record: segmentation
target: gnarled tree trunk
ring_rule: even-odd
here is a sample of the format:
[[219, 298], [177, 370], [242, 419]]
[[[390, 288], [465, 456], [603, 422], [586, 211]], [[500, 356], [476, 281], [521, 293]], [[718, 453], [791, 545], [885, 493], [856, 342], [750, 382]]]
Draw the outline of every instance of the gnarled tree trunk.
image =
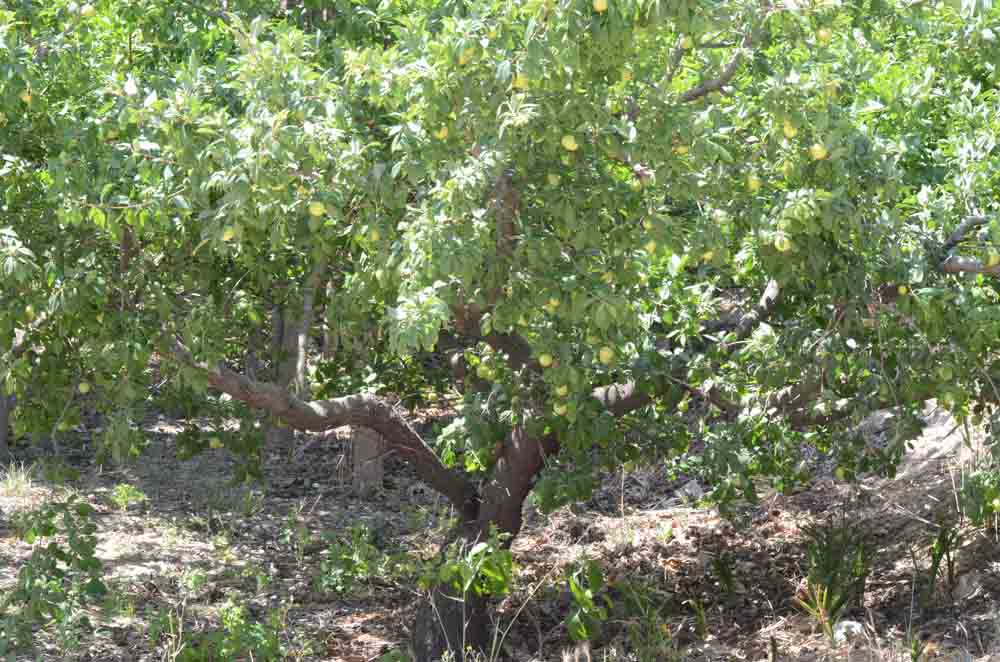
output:
[[10, 416], [15, 404], [15, 400], [14, 396], [10, 396], [0, 395], [0, 460], [10, 455], [9, 443], [10, 423]]
[[[523, 425], [515, 427], [504, 443], [492, 477], [483, 488], [475, 517], [460, 525], [456, 535], [463, 550], [488, 537], [492, 529], [509, 536], [505, 542], [509, 545], [521, 529], [523, 504], [544, 464], [545, 455], [557, 451], [555, 437], [541, 439], [528, 436]], [[449, 652], [457, 662], [465, 662], [469, 651], [489, 653], [488, 646], [491, 640], [489, 628], [488, 600], [482, 596], [470, 594], [462, 595], [453, 587], [440, 585], [433, 589], [427, 600], [418, 609], [411, 643], [416, 662], [436, 662]]]

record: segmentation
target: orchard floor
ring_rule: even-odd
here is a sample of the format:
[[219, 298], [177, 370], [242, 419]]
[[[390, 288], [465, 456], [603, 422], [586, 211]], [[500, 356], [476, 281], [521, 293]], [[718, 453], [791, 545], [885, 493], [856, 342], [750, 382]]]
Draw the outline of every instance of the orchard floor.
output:
[[[929, 592], [929, 549], [941, 521], [957, 522], [955, 488], [975, 457], [948, 417], [930, 411], [930, 424], [894, 480], [865, 480], [862, 487], [822, 479], [792, 495], [769, 494], [729, 519], [681, 500], [675, 486], [652, 468], [607, 476], [591, 502], [546, 516], [528, 509], [525, 530], [513, 546], [518, 576], [515, 591], [497, 606], [498, 632], [505, 634], [498, 658], [520, 662], [578, 660], [768, 660], [851, 660], [1000, 660], [1000, 547], [994, 530], [963, 528], [952, 584], [941, 574]], [[80, 478], [56, 487], [36, 472], [32, 480], [0, 480], [0, 592], [11, 585], [32, 548], [15, 537], [8, 516], [73, 491], [97, 508], [99, 556], [105, 563], [112, 590], [104, 605], [91, 611], [96, 630], [69, 644], [49, 628], [35, 631], [36, 646], [17, 660], [176, 660], [183, 650], [196, 648], [196, 633], [218, 630], [224, 604], [246, 606], [248, 622], [267, 622], [281, 640], [286, 659], [371, 662], [404, 645], [419, 595], [414, 578], [388, 572], [359, 582], [343, 595], [317, 588], [328, 546], [323, 534], [341, 535], [362, 523], [375, 533], [374, 546], [430, 557], [446, 529], [447, 507], [390, 459], [383, 488], [367, 499], [354, 496], [345, 481], [342, 439], [270, 451], [266, 469], [268, 489], [232, 487], [233, 458], [224, 450], [211, 450], [191, 460], [178, 460], [173, 448], [177, 422], [159, 420], [146, 426], [150, 445], [136, 464], [113, 472], [82, 464]], [[863, 606], [846, 617], [863, 625], [863, 633], [835, 648], [794, 602], [805, 572], [802, 527], [833, 515], [862, 530], [876, 551]], [[563, 623], [573, 605], [564, 574], [590, 558], [603, 568], [606, 584], [597, 597], [607, 608], [602, 628], [590, 648], [574, 646]], [[122, 509], [111, 501], [115, 485], [130, 483], [148, 496], [148, 501]], [[923, 649], [921, 658], [910, 655], [914, 641]]]

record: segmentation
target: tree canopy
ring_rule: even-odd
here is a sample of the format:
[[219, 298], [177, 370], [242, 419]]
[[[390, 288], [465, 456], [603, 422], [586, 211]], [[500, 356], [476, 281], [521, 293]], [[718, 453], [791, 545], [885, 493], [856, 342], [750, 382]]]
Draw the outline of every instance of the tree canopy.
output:
[[[837, 454], [841, 478], [891, 470], [918, 429], [921, 403], [935, 396], [961, 420], [989, 417], [998, 398], [1000, 223], [996, 220], [998, 13], [989, 2], [807, 2], [612, 0], [305, 2], [301, 7], [260, 0], [103, 0], [95, 2], [8, 0], [0, 11], [0, 302], [0, 377], [17, 406], [12, 419], [15, 437], [60, 437], [90, 399], [109, 419], [102, 450], [118, 460], [139, 451], [132, 423], [169, 393], [187, 402], [203, 401], [247, 423], [221, 443], [251, 456], [261, 442], [261, 414], [312, 431], [348, 424], [374, 428], [462, 513], [468, 541], [495, 529], [516, 535], [523, 501], [532, 489], [546, 508], [588, 497], [596, 468], [656, 457], [705, 477], [719, 501], [752, 496], [761, 476], [782, 490], [806, 478], [800, 450], [808, 443]], [[434, 439], [424, 439], [409, 424], [405, 408], [443, 379], [462, 391], [459, 415]], [[850, 431], [870, 412], [892, 406], [897, 413], [890, 445], [867, 449]], [[446, 345], [456, 355], [454, 376], [442, 376], [417, 359]], [[190, 452], [209, 446], [209, 437], [192, 430], [184, 439]], [[324, 333], [338, 351], [314, 351]], [[360, 363], [349, 358], [359, 345], [371, 350]]]

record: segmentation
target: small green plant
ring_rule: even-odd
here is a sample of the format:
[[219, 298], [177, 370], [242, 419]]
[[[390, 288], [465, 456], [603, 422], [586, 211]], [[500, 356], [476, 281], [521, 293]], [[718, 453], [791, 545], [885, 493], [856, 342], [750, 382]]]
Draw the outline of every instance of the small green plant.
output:
[[648, 586], [628, 581], [616, 585], [624, 596], [620, 604], [624, 611], [624, 620], [627, 625], [627, 641], [638, 662], [661, 662], [678, 659], [676, 647], [670, 630], [663, 617], [664, 607], [669, 597]]
[[184, 630], [184, 604], [176, 611], [164, 608], [154, 609], [148, 613], [150, 640], [163, 647], [161, 658], [181, 662], [215, 662], [223, 660], [249, 660], [265, 662], [285, 658], [286, 651], [281, 642], [281, 634], [286, 628], [287, 609], [279, 609], [270, 612], [265, 622], [250, 620], [246, 607], [229, 600], [219, 610], [221, 627], [207, 632], [189, 633]]
[[30, 644], [32, 627], [53, 623], [65, 647], [73, 646], [79, 631], [90, 629], [90, 622], [83, 610], [89, 604], [98, 604], [108, 592], [103, 579], [103, 566], [95, 555], [97, 544], [94, 510], [89, 504], [71, 498], [14, 517], [14, 525], [21, 539], [30, 544], [58, 536], [65, 540], [65, 545], [51, 540], [44, 546], [37, 546], [29, 558], [20, 568], [14, 588], [0, 598], [0, 656]]
[[870, 550], [858, 528], [845, 522], [835, 522], [831, 521], [803, 527], [808, 567], [804, 596], [795, 598], [799, 605], [814, 618], [824, 633], [833, 641], [833, 629], [852, 600], [860, 600], [863, 595], [870, 564]]
[[123, 512], [131, 506], [146, 502], [148, 498], [146, 494], [131, 484], [123, 483], [119, 483], [113, 489], [110, 497], [113, 504], [117, 506]]
[[796, 602], [805, 612], [811, 616], [820, 629], [832, 643], [834, 640], [834, 627], [839, 619], [839, 615], [842, 610], [843, 604], [837, 605], [829, 589], [824, 585], [807, 582], [804, 595], [795, 597]]
[[[604, 575], [600, 566], [591, 559], [571, 569], [566, 578], [572, 599], [572, 606], [565, 623], [571, 638], [577, 641], [589, 641], [597, 637], [608, 616], [606, 596], [599, 596], [605, 585]], [[604, 599], [604, 604], [599, 604], [599, 597]]]
[[297, 507], [289, 511], [280, 535], [281, 541], [292, 548], [295, 554], [297, 562], [300, 564], [304, 561], [305, 549], [311, 539], [311, 535], [308, 527], [303, 517], [304, 503], [300, 503]]
[[735, 561], [731, 552], [727, 551], [722, 551], [712, 560], [712, 570], [721, 588], [726, 595], [732, 595], [735, 590], [736, 585], [735, 572]]
[[924, 594], [924, 604], [928, 605], [941, 568], [942, 562], [944, 562], [948, 586], [953, 587], [956, 579], [955, 552], [960, 542], [961, 534], [958, 529], [950, 525], [942, 524], [939, 529], [930, 550], [931, 558], [931, 565], [929, 571], [929, 581]]
[[350, 592], [358, 581], [366, 581], [375, 574], [381, 566], [386, 556], [374, 545], [372, 533], [366, 525], [362, 524], [352, 527], [346, 540], [336, 537], [332, 539], [321, 563], [320, 574], [316, 582], [321, 590], [342, 594]]
[[197, 594], [207, 583], [208, 579], [204, 570], [196, 568], [185, 571], [181, 579], [181, 583], [187, 591], [193, 594]]
[[708, 634], [708, 628], [706, 611], [704, 606], [698, 599], [690, 599], [685, 602], [691, 607], [695, 617], [695, 631], [700, 638], [705, 639]]
[[21, 463], [13, 464], [0, 468], [0, 495], [7, 497], [24, 497], [30, 492], [33, 486], [34, 467]]
[[491, 531], [490, 537], [467, 548], [456, 546], [451, 548], [446, 555], [446, 561], [438, 568], [438, 576], [442, 581], [450, 583], [464, 595], [473, 592], [478, 595], [501, 596], [508, 594], [512, 587], [514, 571], [513, 557], [504, 541], [508, 536]]

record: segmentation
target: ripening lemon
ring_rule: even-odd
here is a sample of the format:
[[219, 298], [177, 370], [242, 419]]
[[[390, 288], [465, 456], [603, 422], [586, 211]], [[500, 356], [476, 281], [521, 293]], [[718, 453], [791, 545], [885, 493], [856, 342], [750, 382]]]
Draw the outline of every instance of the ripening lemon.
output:
[[315, 200], [309, 203], [308, 208], [309, 214], [314, 217], [320, 217], [324, 215], [326, 210], [324, 204], [317, 200]]
[[711, 262], [714, 257], [714, 251], [708, 250], [702, 254], [702, 261], [707, 262]]
[[32, 95], [28, 90], [24, 90], [18, 97], [26, 104], [30, 104], [32, 100]]
[[571, 152], [575, 152], [578, 148], [578, 144], [573, 135], [567, 134], [562, 137], [561, 142], [562, 147], [566, 150]]
[[609, 365], [613, 362], [615, 354], [614, 349], [608, 346], [604, 346], [599, 350], [598, 357], [600, 362], [605, 365]]
[[791, 250], [792, 246], [791, 240], [787, 236], [783, 235], [778, 235], [774, 240], [774, 245], [776, 249], [780, 252], [787, 252]]
[[759, 191], [763, 187], [763, 183], [761, 179], [755, 175], [752, 174], [747, 177], [747, 187], [751, 192], [755, 192]]
[[549, 173], [547, 176], [547, 180], [549, 185], [554, 187], [559, 185], [561, 182], [561, 176], [556, 173]]
[[798, 133], [798, 129], [790, 120], [786, 119], [783, 124], [783, 132], [784, 136], [788, 139], [792, 139], [796, 137]]
[[650, 240], [643, 246], [646, 252], [651, 254], [656, 252], [657, 244], [655, 240]]
[[219, 438], [213, 436], [209, 441], [209, 447], [212, 449], [219, 449], [223, 447], [223, 444]]
[[902, 296], [906, 296], [908, 293], [908, 287], [905, 285], [900, 285], [897, 289], [899, 295]]
[[817, 31], [816, 35], [818, 43], [822, 46], [827, 46], [832, 39], [832, 32], [826, 28], [822, 28]]
[[560, 298], [553, 297], [548, 300], [547, 304], [549, 308], [554, 309], [558, 308], [561, 304]]
[[673, 147], [673, 151], [676, 155], [683, 156], [689, 154], [689, 146], [682, 144], [678, 144]]
[[89, 18], [93, 17], [96, 13], [96, 9], [93, 5], [88, 3], [83, 5], [80, 9], [80, 15], [85, 18]]
[[654, 228], [654, 224], [652, 220], [647, 218], [642, 221], [643, 228], [647, 231], [652, 231]]
[[610, 271], [605, 271], [600, 279], [607, 284], [613, 284], [615, 280], [614, 274]]
[[787, 179], [791, 178], [795, 173], [795, 165], [790, 161], [786, 161], [782, 166], [782, 172], [783, 176]]
[[484, 364], [480, 364], [477, 368], [477, 376], [481, 379], [485, 380], [490, 381], [494, 378], [495, 374], [492, 368]]
[[469, 47], [462, 51], [459, 58], [459, 64], [463, 66], [467, 64], [472, 60], [475, 55], [475, 48]]
[[517, 74], [512, 81], [512, 88], [520, 90], [527, 90], [529, 86], [529, 79], [523, 74]]
[[566, 385], [561, 385], [556, 388], [556, 394], [561, 397], [566, 397], [569, 392], [569, 387]]
[[554, 360], [552, 356], [548, 353], [544, 353], [539, 356], [538, 360], [540, 365], [544, 368], [548, 368], [552, 365]]
[[817, 161], [826, 159], [828, 156], [828, 150], [822, 143], [816, 143], [809, 147], [809, 153], [812, 158]]
[[987, 267], [992, 267], [997, 266], [1000, 262], [1000, 254], [993, 253], [988, 256], [987, 263]]
[[25, 315], [29, 321], [35, 320], [35, 310], [33, 306], [29, 304], [29, 305], [25, 307]]
[[91, 385], [88, 382], [84, 381], [78, 385], [78, 390], [81, 394], [85, 394], [89, 393], [91, 389]]
[[374, 243], [380, 242], [381, 237], [380, 233], [378, 229], [372, 229], [369, 235], [370, 240]]
[[443, 126], [434, 134], [438, 139], [443, 140], [447, 139], [449, 134], [449, 130], [447, 126]]
[[694, 47], [694, 43], [693, 39], [689, 36], [684, 36], [681, 41], [681, 47], [686, 50], [689, 50]]
[[223, 230], [222, 237], [223, 242], [230, 242], [235, 236], [236, 232], [233, 226], [226, 226]]
[[555, 414], [561, 416], [565, 416], [568, 411], [568, 407], [564, 404], [561, 403], [554, 405], [553, 410]]

